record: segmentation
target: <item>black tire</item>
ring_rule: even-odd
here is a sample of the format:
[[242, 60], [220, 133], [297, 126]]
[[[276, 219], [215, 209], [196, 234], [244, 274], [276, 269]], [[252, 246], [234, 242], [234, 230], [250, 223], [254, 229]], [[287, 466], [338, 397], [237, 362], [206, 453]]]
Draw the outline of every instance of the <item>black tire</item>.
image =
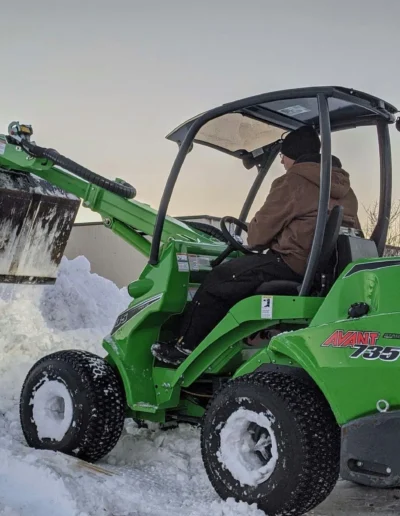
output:
[[[85, 351], [70, 350], [52, 353], [38, 361], [30, 370], [23, 385], [20, 398], [20, 419], [23, 433], [29, 446], [39, 449], [46, 449], [58, 451], [92, 462], [99, 460], [112, 450], [119, 439], [123, 428], [125, 416], [125, 396], [121, 380], [112, 367], [100, 357]], [[47, 397], [47, 408], [43, 409], [46, 415], [39, 418], [37, 412], [46, 404], [42, 400]], [[43, 430], [44, 421], [53, 428], [58, 424], [58, 431]], [[53, 381], [47, 394], [45, 392], [47, 380]], [[61, 416], [56, 416], [57, 408], [64, 411]], [[59, 391], [57, 396], [54, 389]], [[34, 409], [35, 400], [37, 404]]]
[[[270, 516], [300, 516], [315, 508], [326, 499], [333, 489], [339, 477], [340, 461], [340, 429], [325, 399], [315, 385], [310, 385], [302, 381], [280, 373], [253, 373], [228, 382], [211, 400], [204, 416], [201, 440], [202, 457], [207, 474], [215, 490], [222, 499], [233, 498], [250, 504], [255, 503]], [[262, 417], [270, 419], [269, 424], [272, 430], [272, 449], [275, 440], [277, 455], [275, 466], [268, 460], [271, 456], [270, 450], [264, 449], [266, 467], [272, 464], [270, 476], [257, 485], [247, 484], [245, 478], [232, 473], [221, 461], [221, 432], [228, 430], [227, 420], [240, 409], [246, 409]], [[224, 456], [231, 460], [236, 455], [233, 443], [225, 449], [230, 452]], [[252, 459], [260, 458], [262, 452], [255, 452]], [[237, 428], [231, 431], [237, 438], [239, 429]], [[247, 424], [244, 420], [242, 429], [245, 430]]]

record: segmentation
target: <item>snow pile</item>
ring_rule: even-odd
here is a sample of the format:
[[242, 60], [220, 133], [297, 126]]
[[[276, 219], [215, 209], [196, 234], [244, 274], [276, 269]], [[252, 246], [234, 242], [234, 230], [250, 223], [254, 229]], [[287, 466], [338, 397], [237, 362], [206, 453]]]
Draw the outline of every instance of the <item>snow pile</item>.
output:
[[14, 445], [12, 450], [0, 449], [0, 516], [18, 516], [22, 515], [43, 516], [47, 515], [68, 516], [80, 513], [73, 498], [63, 478], [50, 468], [38, 464], [33, 455], [23, 459], [15, 452], [18, 446]]
[[0, 285], [0, 298], [6, 301], [28, 301], [39, 309], [48, 327], [63, 331], [75, 330], [83, 328], [97, 329], [102, 331], [114, 323], [119, 313], [125, 309], [131, 300], [126, 288], [120, 290], [113, 282], [90, 272], [90, 263], [85, 257], [81, 256], [70, 261], [63, 257], [60, 266], [56, 283], [50, 286], [30, 285], [19, 286], [11, 285]]
[[121, 290], [112, 282], [95, 274], [90, 274], [90, 264], [86, 258], [79, 257], [70, 262], [63, 258], [58, 278], [54, 287], [43, 293], [41, 301], [41, 310], [49, 326], [64, 331], [73, 330], [81, 328], [98, 328], [103, 329], [113, 323], [117, 317], [127, 306], [131, 300], [125, 288]]

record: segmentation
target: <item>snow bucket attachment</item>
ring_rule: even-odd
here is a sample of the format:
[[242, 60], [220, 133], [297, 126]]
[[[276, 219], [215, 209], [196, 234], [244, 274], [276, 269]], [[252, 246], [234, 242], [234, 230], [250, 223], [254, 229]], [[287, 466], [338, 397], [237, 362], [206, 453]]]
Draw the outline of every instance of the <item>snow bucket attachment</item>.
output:
[[27, 173], [0, 168], [0, 283], [49, 284], [53, 284], [56, 280], [58, 268], [74, 223], [80, 204], [79, 199], [42, 179]]

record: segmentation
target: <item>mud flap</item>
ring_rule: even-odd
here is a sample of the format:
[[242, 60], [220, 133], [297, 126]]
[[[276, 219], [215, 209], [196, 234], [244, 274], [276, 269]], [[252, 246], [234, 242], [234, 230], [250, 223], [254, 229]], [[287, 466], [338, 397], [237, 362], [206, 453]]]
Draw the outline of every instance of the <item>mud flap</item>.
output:
[[0, 169], [0, 283], [8, 283], [51, 284], [55, 282], [59, 265], [74, 223], [81, 201], [76, 197], [54, 186], [42, 179], [30, 174]]
[[379, 413], [352, 421], [342, 427], [341, 466], [340, 474], [342, 478], [356, 483], [377, 488], [400, 487], [400, 453], [398, 445], [400, 433], [400, 411], [392, 411]]

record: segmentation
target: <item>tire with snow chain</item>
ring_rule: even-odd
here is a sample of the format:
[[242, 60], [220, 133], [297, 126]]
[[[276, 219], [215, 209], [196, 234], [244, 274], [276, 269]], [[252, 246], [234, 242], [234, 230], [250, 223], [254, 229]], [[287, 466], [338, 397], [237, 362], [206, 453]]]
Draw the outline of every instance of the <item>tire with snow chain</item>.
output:
[[317, 387], [281, 373], [253, 373], [230, 381], [221, 388], [210, 401], [204, 416], [201, 438], [202, 457], [207, 474], [214, 488], [221, 498], [226, 499], [230, 497], [250, 504], [255, 503], [270, 516], [300, 516], [318, 506], [332, 491], [339, 477], [340, 457], [340, 429], [327, 402]]
[[86, 351], [70, 350], [53, 353], [39, 360], [30, 370], [23, 385], [20, 398], [20, 419], [23, 433], [28, 444], [32, 448], [55, 450], [93, 462], [98, 460], [111, 451], [118, 441], [122, 431], [125, 417], [125, 396], [121, 380], [112, 367], [102, 358]]

